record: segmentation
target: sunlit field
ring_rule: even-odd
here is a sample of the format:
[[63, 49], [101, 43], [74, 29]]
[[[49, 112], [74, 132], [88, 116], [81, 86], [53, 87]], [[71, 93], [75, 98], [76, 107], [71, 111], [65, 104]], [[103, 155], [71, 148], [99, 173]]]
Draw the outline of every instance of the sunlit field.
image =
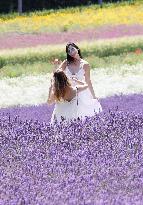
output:
[[1, 137], [1, 200], [1, 204], [66, 204], [109, 204], [141, 204], [143, 199], [142, 192], [143, 188], [142, 183], [143, 129], [143, 95], [135, 95], [133, 96], [124, 96], [109, 98], [101, 102], [104, 109], [104, 113], [87, 119], [83, 122], [77, 120], [68, 125], [63, 123], [58, 126], [50, 127], [48, 122], [51, 112], [50, 108], [46, 105], [35, 107], [1, 110], [1, 118], [0, 123]]
[[[66, 57], [65, 48], [65, 44], [59, 44], [57, 45], [43, 45], [27, 48], [4, 49], [0, 50], [0, 78], [7, 77], [17, 77], [23, 75], [28, 76], [26, 75], [45, 74], [50, 73], [53, 67], [51, 61], [55, 58], [59, 58], [63, 61]], [[115, 38], [111, 40], [107, 39], [108, 40], [88, 41], [83, 41], [78, 43], [79, 46], [82, 52], [83, 58], [90, 63], [92, 69], [96, 69], [104, 67], [108, 67], [109, 69], [116, 66], [120, 70], [120, 66], [126, 64], [131, 65], [135, 65], [138, 63], [142, 62], [143, 58], [143, 36], [135, 36], [133, 37], [126, 37], [118, 38], [118, 40]]]
[[0, 19], [0, 33], [11, 32], [29, 33], [50, 32], [71, 31], [79, 29], [90, 28], [97, 27], [103, 25], [116, 25], [123, 24], [127, 25], [138, 24], [143, 24], [143, 11], [142, 13], [143, 7], [142, 2], [138, 2], [133, 4], [126, 3], [106, 6], [101, 9], [99, 7], [95, 6], [84, 7], [80, 7], [69, 9], [58, 10], [54, 12], [42, 12], [44, 13], [38, 12], [32, 13], [28, 16], [24, 15], [24, 16], [13, 16], [7, 18], [2, 16]]
[[[39, 11], [31, 13], [26, 13], [21, 16], [17, 14], [0, 15], [0, 155], [0, 182], [0, 204], [5, 205], [84, 205], [128, 205], [143, 205], [143, 171], [142, 167], [143, 161], [143, 5], [142, 1], [133, 1], [129, 3], [104, 4], [102, 9], [98, 5], [94, 5], [63, 9]], [[59, 124], [49, 125], [54, 105], [47, 105], [48, 92], [53, 66], [50, 62], [55, 58], [66, 59], [65, 46], [68, 41], [74, 41], [80, 48], [84, 59], [89, 62], [91, 69], [91, 79], [96, 95], [99, 99], [103, 109], [101, 113], [85, 119], [75, 119], [68, 123], [64, 120]]]

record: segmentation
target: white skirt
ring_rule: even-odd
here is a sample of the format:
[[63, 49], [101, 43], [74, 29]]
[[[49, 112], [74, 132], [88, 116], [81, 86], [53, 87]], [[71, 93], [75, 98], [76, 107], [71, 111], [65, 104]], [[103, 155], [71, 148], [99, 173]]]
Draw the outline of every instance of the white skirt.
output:
[[84, 90], [85, 91], [79, 93], [78, 96], [78, 102], [79, 106], [78, 111], [78, 116], [82, 118], [83, 119], [85, 119], [86, 115], [88, 117], [94, 116], [97, 112], [98, 113], [102, 111], [102, 107], [100, 103], [97, 99], [93, 99], [93, 98], [89, 89], [88, 89]]
[[60, 122], [64, 119], [65, 120], [69, 122], [71, 120], [79, 118], [83, 120], [87, 117], [90, 117], [95, 115], [95, 113], [98, 113], [102, 111], [102, 108], [100, 103], [97, 99], [93, 99], [93, 98], [89, 89], [87, 87], [87, 89], [78, 93], [78, 95], [69, 102], [67, 101], [57, 102], [54, 109], [51, 120], [51, 124], [55, 123], [55, 121]]

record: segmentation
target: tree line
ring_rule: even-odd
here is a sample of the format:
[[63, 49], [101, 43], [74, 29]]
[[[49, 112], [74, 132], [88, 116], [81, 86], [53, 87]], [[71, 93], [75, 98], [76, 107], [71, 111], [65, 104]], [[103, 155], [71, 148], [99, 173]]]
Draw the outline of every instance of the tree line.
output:
[[[18, 11], [18, 7], [20, 10], [21, 8], [23, 12], [33, 11], [35, 10], [52, 9], [56, 9], [70, 7], [78, 6], [83, 5], [98, 4], [107, 3], [122, 2], [127, 0], [124, 0], [0, 0], [0, 13], [5, 13]], [[132, 1], [130, 0], [128, 0], [128, 1]]]

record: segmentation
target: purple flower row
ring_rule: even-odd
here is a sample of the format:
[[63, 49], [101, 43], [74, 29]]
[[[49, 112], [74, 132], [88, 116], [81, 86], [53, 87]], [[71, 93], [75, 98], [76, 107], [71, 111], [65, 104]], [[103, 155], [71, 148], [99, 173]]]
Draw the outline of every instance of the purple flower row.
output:
[[[8, 108], [1, 108], [0, 111], [0, 117], [9, 113], [12, 118], [16, 116], [18, 116], [23, 120], [37, 120], [41, 122], [46, 121], [44, 122], [49, 122], [50, 119], [52, 114], [53, 108], [53, 106], [49, 106], [46, 104], [42, 104], [38, 106], [21, 106], [23, 107], [16, 106]], [[129, 95], [117, 95], [110, 97], [108, 97], [104, 99], [100, 99], [101, 105], [102, 103], [103, 110], [107, 111], [107, 110], [111, 109], [115, 109], [118, 107], [119, 110], [123, 111], [127, 111], [132, 112], [130, 111], [135, 111], [136, 113], [143, 112], [143, 95], [137, 94], [133, 94]]]
[[[102, 99], [102, 103], [104, 107], [104, 112], [91, 118], [87, 118], [84, 122], [76, 120], [69, 124], [62, 123], [54, 127], [50, 127], [49, 123], [45, 121], [49, 116], [45, 115], [46, 105], [40, 107], [41, 114], [44, 118], [39, 120], [33, 117], [34, 114], [40, 116], [40, 112], [33, 112], [34, 107], [30, 108], [19, 108], [24, 109], [21, 113], [25, 114], [23, 118], [19, 115], [10, 111], [10, 109], [4, 112], [4, 109], [1, 110], [0, 127], [0, 152], [1, 156], [0, 175], [0, 187], [1, 193], [0, 200], [0, 204], [7, 205], [28, 204], [37, 205], [60, 205], [64, 204], [75, 205], [81, 205], [85, 204], [89, 205], [114, 204], [143, 204], [143, 166], [142, 168], [143, 160], [143, 95], [135, 95], [133, 96], [117, 96], [106, 99]], [[30, 115], [30, 110], [32, 115], [33, 119], [26, 118], [26, 113]], [[14, 109], [18, 113], [18, 108]]]
[[43, 45], [47, 44], [48, 45], [57, 44], [61, 44], [65, 43], [69, 41], [78, 42], [87, 40], [88, 41], [100, 39], [109, 39], [122, 37], [135, 36], [139, 36], [143, 35], [143, 25], [138, 24], [134, 25], [126, 25], [122, 24], [124, 25], [107, 25], [91, 29], [81, 31], [69, 32], [50, 33], [36, 34], [38, 35], [32, 34], [24, 34], [20, 35], [16, 34], [4, 35], [0, 36], [0, 49], [13, 48], [31, 47], [39, 45]]

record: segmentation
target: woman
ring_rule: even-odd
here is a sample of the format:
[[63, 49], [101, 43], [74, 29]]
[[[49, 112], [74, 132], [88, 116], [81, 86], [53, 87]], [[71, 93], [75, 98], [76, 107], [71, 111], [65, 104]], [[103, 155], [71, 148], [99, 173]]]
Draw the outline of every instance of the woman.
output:
[[[66, 49], [67, 59], [65, 60], [61, 63], [61, 61], [57, 59], [56, 58], [54, 62], [55, 66], [55, 70], [58, 69], [62, 69], [71, 80], [73, 76], [80, 80], [82, 80], [86, 82], [87, 83], [91, 94], [94, 99], [97, 99], [95, 95], [95, 94], [90, 78], [90, 66], [88, 62], [84, 60], [83, 60], [80, 49], [79, 48], [76, 44], [72, 43], [68, 43], [66, 46]], [[75, 82], [72, 83], [75, 84]]]
[[51, 85], [49, 89], [49, 94], [47, 102], [50, 104], [55, 103], [55, 107], [52, 116], [51, 121], [52, 125], [55, 121], [61, 122], [63, 117], [64, 118], [68, 121], [69, 121], [75, 118], [81, 117], [81, 114], [79, 113], [78, 106], [78, 93], [88, 88], [88, 85], [85, 83], [78, 81], [77, 80], [78, 85], [76, 87], [71, 85], [70, 81], [62, 70], [57, 70], [53, 75], [53, 80], [51, 81]]
[[[66, 45], [66, 49], [67, 59], [62, 62], [60, 61], [61, 60], [55, 59], [54, 63], [55, 65], [55, 69], [60, 69], [64, 71], [67, 76], [71, 81], [71, 83], [74, 87], [75, 86], [79, 83], [75, 79], [82, 81], [87, 83], [88, 87], [89, 88], [85, 90], [79, 94], [79, 98], [84, 102], [81, 104], [88, 105], [90, 105], [94, 107], [95, 112], [99, 112], [102, 111], [102, 108], [99, 102], [97, 96], [96, 98], [95, 93], [91, 82], [90, 75], [90, 66], [88, 62], [84, 60], [83, 60], [80, 49], [79, 48], [76, 44], [70, 42]], [[90, 106], [88, 106], [87, 113], [86, 111], [87, 116], [88, 116], [89, 111], [91, 115], [93, 109], [90, 110]], [[83, 110], [85, 110], [84, 108], [83, 106]]]

